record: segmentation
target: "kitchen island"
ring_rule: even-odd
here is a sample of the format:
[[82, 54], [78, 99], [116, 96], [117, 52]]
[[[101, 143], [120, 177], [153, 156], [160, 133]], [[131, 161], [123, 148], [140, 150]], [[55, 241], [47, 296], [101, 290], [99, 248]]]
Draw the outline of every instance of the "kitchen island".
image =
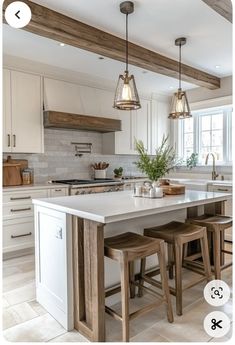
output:
[[105, 341], [105, 317], [104, 288], [112, 286], [119, 282], [119, 274], [116, 266], [108, 260], [104, 261], [104, 237], [128, 231], [143, 233], [143, 228], [163, 224], [173, 220], [184, 221], [186, 217], [196, 216], [205, 212], [214, 213], [223, 213], [225, 201], [232, 197], [227, 193], [188, 191], [184, 195], [166, 196], [160, 199], [135, 198], [130, 191], [77, 196], [73, 196], [32, 200], [35, 206], [36, 276], [36, 290], [38, 302], [68, 330], [75, 328], [89, 339], [93, 341]]

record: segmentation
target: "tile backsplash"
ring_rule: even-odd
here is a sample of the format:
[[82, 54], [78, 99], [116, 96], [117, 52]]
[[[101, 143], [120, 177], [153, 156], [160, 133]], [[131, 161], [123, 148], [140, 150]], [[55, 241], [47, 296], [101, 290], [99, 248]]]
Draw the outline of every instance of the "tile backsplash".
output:
[[[66, 130], [44, 129], [44, 154], [11, 154], [12, 158], [19, 159], [27, 159], [30, 167], [34, 168], [34, 177], [35, 183], [44, 183], [52, 179], [89, 178], [93, 177], [94, 173], [91, 164], [95, 162], [104, 161], [108, 162], [110, 165], [107, 171], [107, 177], [113, 177], [113, 169], [122, 166], [124, 170], [124, 175], [128, 176], [131, 175], [140, 176], [142, 175], [137, 169], [133, 162], [137, 160], [137, 156], [117, 155], [102, 155], [102, 133]], [[92, 143], [92, 154], [85, 154], [81, 157], [75, 157], [75, 146], [70, 144], [71, 142], [88, 143]], [[8, 154], [4, 154], [5, 159]]]
[[[80, 131], [66, 130], [44, 129], [44, 154], [11, 154], [12, 158], [21, 159], [27, 159], [30, 167], [34, 168], [34, 179], [35, 183], [44, 183], [52, 179], [89, 178], [94, 178], [94, 172], [90, 165], [95, 162], [104, 161], [108, 162], [110, 165], [107, 171], [107, 177], [113, 177], [113, 169], [123, 166], [125, 176], [144, 176], [137, 169], [133, 162], [137, 161], [137, 156], [133, 155], [102, 155], [102, 133]], [[170, 177], [187, 178], [200, 178], [211, 179], [211, 166], [195, 167], [190, 171], [183, 167], [171, 172]], [[75, 146], [70, 142], [88, 143], [92, 143], [92, 154], [85, 154], [81, 157], [75, 157]], [[220, 166], [215, 168], [220, 175], [224, 175], [225, 179], [232, 179], [232, 167], [224, 167]], [[4, 154], [4, 159], [8, 155]]]

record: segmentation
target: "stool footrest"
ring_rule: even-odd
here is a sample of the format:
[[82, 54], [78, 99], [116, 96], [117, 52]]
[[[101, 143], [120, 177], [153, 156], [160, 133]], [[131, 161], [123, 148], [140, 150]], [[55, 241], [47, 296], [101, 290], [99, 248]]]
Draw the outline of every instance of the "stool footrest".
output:
[[[153, 285], [158, 288], [161, 289], [162, 289], [162, 283], [151, 278], [145, 275], [143, 278], [144, 280], [145, 281], [152, 285]], [[176, 296], [175, 289], [169, 286], [169, 290], [171, 294], [175, 296], [175, 294]]]
[[115, 318], [117, 320], [122, 321], [122, 319], [121, 315], [120, 315], [115, 311], [109, 307], [107, 306], [105, 306], [105, 310], [107, 313], [108, 314]]
[[[196, 272], [197, 273], [203, 275], [204, 273], [204, 267], [202, 263], [194, 261], [186, 260], [185, 261], [183, 264], [183, 267], [187, 269], [189, 269]], [[223, 265], [221, 265], [221, 270], [223, 270], [233, 265], [232, 261]], [[214, 272], [214, 267], [212, 264], [211, 269], [211, 271]]]
[[129, 315], [129, 319], [132, 320], [138, 317], [139, 316], [149, 312], [159, 306], [164, 302], [162, 301], [158, 301], [156, 302], [155, 302], [144, 307], [134, 312]]
[[[134, 282], [136, 283], [132, 283], [136, 286], [141, 287], [148, 292], [156, 297], [157, 295], [159, 298], [163, 298], [165, 297], [156, 291], [148, 287], [144, 286], [145, 285], [138, 283], [140, 282]], [[145, 280], [144, 278], [141, 279]]]
[[233, 255], [233, 252], [231, 251], [227, 251], [229, 250], [222, 249], [221, 252], [227, 254]]

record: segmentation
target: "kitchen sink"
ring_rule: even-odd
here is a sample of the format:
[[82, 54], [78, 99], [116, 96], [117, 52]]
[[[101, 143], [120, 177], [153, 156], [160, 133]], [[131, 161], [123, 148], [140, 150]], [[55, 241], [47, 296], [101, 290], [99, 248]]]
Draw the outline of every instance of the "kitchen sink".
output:
[[171, 179], [170, 180], [171, 183], [182, 184], [186, 186], [186, 189], [191, 190], [207, 191], [209, 185], [232, 185], [232, 181], [230, 180], [215, 180], [197, 179], [184, 179], [178, 178], [180, 179], [173, 179], [175, 178]]

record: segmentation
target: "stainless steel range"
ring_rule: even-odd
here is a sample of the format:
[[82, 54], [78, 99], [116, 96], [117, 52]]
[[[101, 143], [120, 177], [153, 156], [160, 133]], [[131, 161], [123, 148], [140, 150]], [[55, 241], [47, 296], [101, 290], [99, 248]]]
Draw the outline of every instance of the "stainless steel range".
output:
[[69, 186], [69, 195], [78, 195], [87, 194], [98, 193], [109, 192], [120, 191], [124, 190], [124, 186], [123, 182], [111, 179], [102, 179], [86, 180], [72, 179], [70, 180], [53, 180], [52, 183], [68, 184]]

